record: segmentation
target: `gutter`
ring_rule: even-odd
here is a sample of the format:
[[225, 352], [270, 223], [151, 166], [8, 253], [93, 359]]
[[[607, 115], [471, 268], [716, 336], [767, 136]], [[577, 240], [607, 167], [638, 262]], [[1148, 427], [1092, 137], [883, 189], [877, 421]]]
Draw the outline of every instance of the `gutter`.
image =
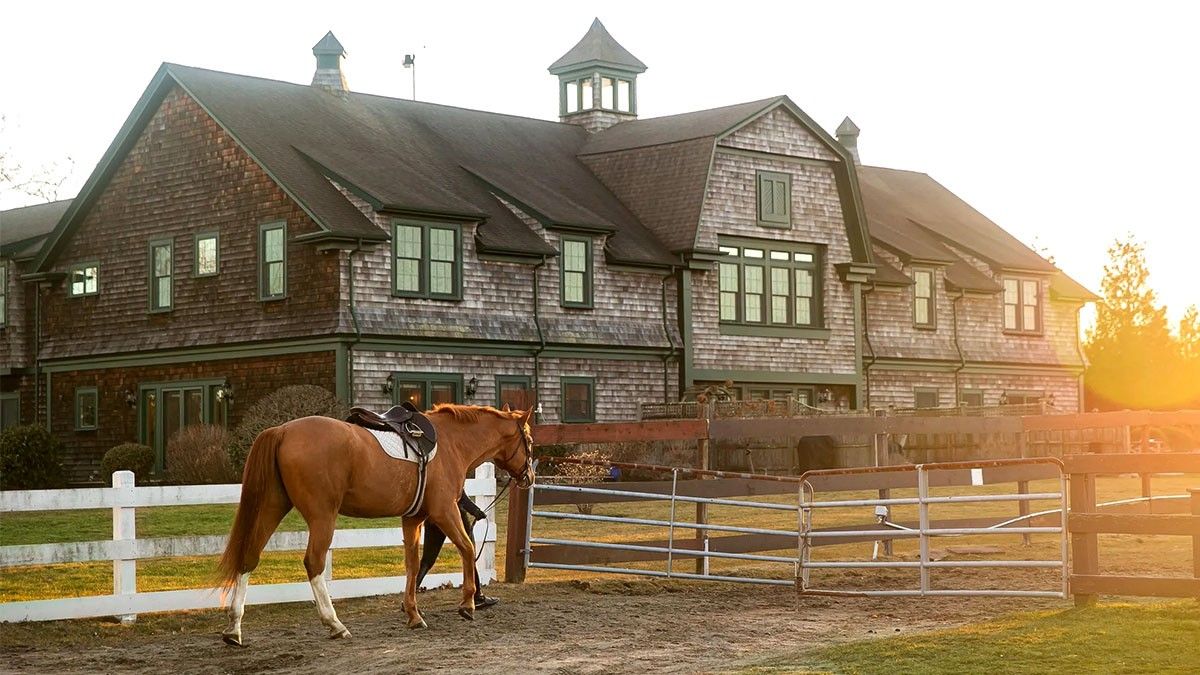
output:
[[354, 397], [354, 368], [353, 355], [354, 347], [362, 340], [362, 334], [357, 312], [354, 279], [355, 274], [353, 266], [355, 254], [361, 252], [363, 240], [358, 237], [355, 247], [349, 251], [348, 260], [348, 274], [349, 308], [354, 329], [355, 337], [347, 346], [347, 358], [349, 362], [347, 366], [347, 395], [350, 400], [346, 401], [346, 405], [352, 405]]
[[960, 406], [962, 398], [961, 395], [960, 374], [966, 365], [966, 360], [959, 341], [958, 318], [958, 302], [965, 298], [965, 291], [960, 289], [958, 295], [952, 300], [953, 336], [954, 345], [959, 358], [959, 365], [954, 369], [954, 375], [955, 407]]
[[[540, 407], [540, 354], [545, 351], [547, 345], [540, 321], [539, 306], [539, 271], [546, 263], [546, 256], [542, 255], [540, 262], [532, 268], [533, 316], [538, 336], [539, 346], [532, 353], [534, 364], [533, 386], [535, 409]], [[535, 422], [540, 422], [540, 412], [535, 412]]]
[[677, 358], [678, 348], [675, 344], [670, 332], [670, 326], [667, 315], [667, 292], [666, 285], [668, 280], [673, 278], [676, 272], [675, 266], [672, 266], [669, 274], [661, 278], [661, 287], [662, 317], [664, 332], [670, 346], [668, 350], [663, 357], [663, 373], [664, 395], [664, 403], [670, 403], [669, 386], [670, 381], [668, 363], [673, 358]]
[[863, 317], [863, 336], [865, 344], [870, 353], [870, 357], [869, 362], [865, 363], [863, 367], [863, 376], [865, 387], [865, 407], [869, 410], [871, 406], [871, 395], [870, 370], [876, 362], [878, 357], [871, 343], [869, 335], [869, 325], [868, 320], [869, 314], [867, 307], [866, 296], [876, 290], [876, 284], [872, 281], [862, 293], [863, 297], [862, 309]]

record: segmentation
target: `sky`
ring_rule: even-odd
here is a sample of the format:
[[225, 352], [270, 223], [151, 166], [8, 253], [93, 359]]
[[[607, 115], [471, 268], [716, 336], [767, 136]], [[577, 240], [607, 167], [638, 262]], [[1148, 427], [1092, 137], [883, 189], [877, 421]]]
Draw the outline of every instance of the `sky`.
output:
[[[1098, 292], [1109, 245], [1130, 232], [1145, 245], [1153, 286], [1175, 320], [1188, 304], [1200, 304], [1200, 286], [1191, 277], [1200, 213], [1190, 202], [1200, 183], [1200, 3], [1178, 2], [738, 2], [357, 2], [65, 2], [6, 3], [2, 17], [6, 64], [0, 89], [1, 149], [24, 165], [67, 176], [58, 197], [72, 197], [87, 178], [162, 61], [302, 83], [310, 82], [315, 63], [310, 48], [330, 29], [347, 49], [345, 72], [352, 91], [409, 98], [414, 71], [402, 68], [404, 53], [416, 54], [416, 96], [420, 100], [546, 119], [557, 117], [557, 81], [545, 68], [581, 38], [597, 15], [615, 38], [650, 67], [638, 81], [639, 114], [643, 119], [786, 94], [831, 133], [847, 114], [862, 128], [858, 146], [865, 164], [926, 172], [1021, 240], [1044, 250], [1071, 276]], [[37, 201], [25, 195], [0, 192], [0, 209]]]

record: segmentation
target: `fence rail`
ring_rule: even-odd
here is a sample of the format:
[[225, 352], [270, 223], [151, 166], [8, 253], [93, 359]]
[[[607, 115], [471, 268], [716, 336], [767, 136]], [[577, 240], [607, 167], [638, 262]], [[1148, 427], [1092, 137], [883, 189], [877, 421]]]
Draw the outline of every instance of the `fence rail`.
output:
[[[113, 593], [106, 595], [0, 603], [0, 622], [68, 619], [115, 615], [128, 622], [141, 613], [220, 607], [222, 599], [213, 588], [139, 593], [137, 589], [136, 561], [156, 558], [219, 555], [224, 549], [227, 535], [154, 538], [137, 538], [135, 522], [137, 508], [238, 503], [241, 486], [237, 484], [198, 486], [135, 486], [132, 472], [115, 472], [113, 488], [0, 492], [0, 513], [95, 509], [113, 509], [113, 539], [101, 541], [0, 546], [0, 568], [96, 561], [113, 561]], [[325, 573], [333, 599], [403, 593], [406, 577], [396, 576], [353, 579], [333, 579], [333, 550], [328, 555]], [[341, 529], [335, 533], [331, 548], [336, 550], [403, 545], [401, 528]], [[303, 601], [313, 599], [309, 583], [251, 584], [246, 601], [252, 604]], [[496, 579], [495, 558], [496, 529], [481, 521], [475, 527], [476, 540], [483, 548], [478, 565], [483, 583]], [[497, 492], [493, 465], [483, 463], [466, 483], [465, 491], [483, 505], [490, 505]], [[307, 548], [308, 532], [276, 532], [267, 544], [266, 551], [299, 551]], [[462, 583], [462, 572], [427, 575], [422, 585], [427, 588]]]

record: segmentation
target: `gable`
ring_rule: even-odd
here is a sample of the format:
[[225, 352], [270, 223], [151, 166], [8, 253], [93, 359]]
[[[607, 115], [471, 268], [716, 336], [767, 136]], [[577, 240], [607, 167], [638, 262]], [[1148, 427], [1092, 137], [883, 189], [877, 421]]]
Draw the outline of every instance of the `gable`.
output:
[[721, 138], [718, 142], [719, 146], [727, 147], [834, 162], [840, 160], [821, 139], [810, 129], [805, 126], [783, 106], [777, 106]]

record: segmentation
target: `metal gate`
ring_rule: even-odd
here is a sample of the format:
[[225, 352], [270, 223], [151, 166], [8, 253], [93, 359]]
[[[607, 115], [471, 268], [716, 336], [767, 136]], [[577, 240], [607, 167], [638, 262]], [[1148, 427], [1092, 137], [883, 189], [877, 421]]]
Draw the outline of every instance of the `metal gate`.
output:
[[[1066, 598], [1068, 591], [1066, 481], [1060, 460], [1052, 458], [972, 461], [908, 466], [812, 471], [802, 476], [800, 557], [798, 587], [800, 593], [821, 595], [896, 596], [998, 596]], [[1051, 534], [1059, 536], [1058, 558], [1047, 560], [931, 560], [930, 539], [936, 537], [998, 534]], [[931, 588], [930, 575], [937, 569], [982, 567], [1024, 568], [1056, 568], [1061, 570], [1061, 587], [1056, 590]], [[847, 590], [814, 587], [809, 581], [812, 569], [883, 568], [919, 570], [918, 588]], [[919, 556], [915, 561], [891, 560], [812, 560], [813, 547], [866, 539], [918, 538]], [[965, 504], [984, 502], [1020, 502], [1022, 515], [989, 525], [975, 524], [948, 526], [930, 521], [929, 506], [936, 504]], [[836, 528], [820, 530], [813, 528], [813, 514], [825, 508], [874, 507], [878, 523], [868, 528]], [[930, 496], [931, 476], [936, 477], [937, 486], [971, 486], [1015, 482], [1020, 486], [1015, 493]], [[818, 501], [815, 497], [820, 485], [835, 491], [878, 489], [878, 498]], [[893, 506], [916, 505], [919, 519], [915, 527], [893, 523], [890, 513]], [[1029, 480], [1056, 479], [1057, 491], [1030, 494], [1026, 488]], [[1028, 514], [1027, 503], [1037, 500], [1056, 500], [1059, 508]], [[890, 488], [916, 486], [916, 497], [891, 498]], [[1016, 525], [1034, 518], [1054, 518], [1057, 523], [1047, 526]]]

